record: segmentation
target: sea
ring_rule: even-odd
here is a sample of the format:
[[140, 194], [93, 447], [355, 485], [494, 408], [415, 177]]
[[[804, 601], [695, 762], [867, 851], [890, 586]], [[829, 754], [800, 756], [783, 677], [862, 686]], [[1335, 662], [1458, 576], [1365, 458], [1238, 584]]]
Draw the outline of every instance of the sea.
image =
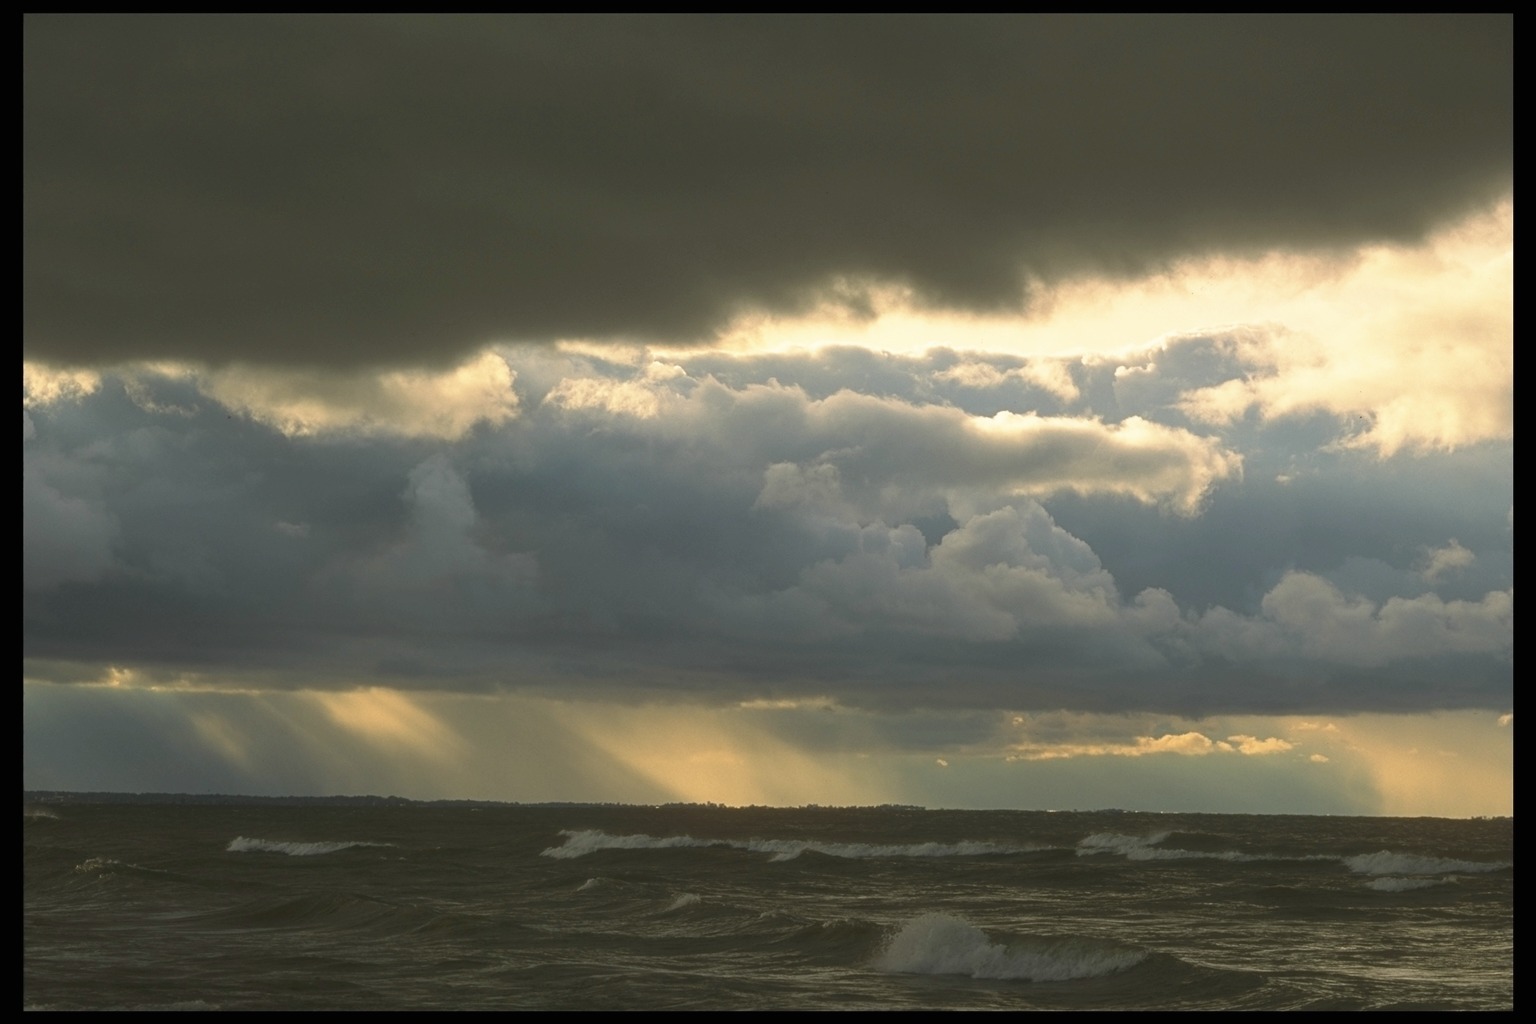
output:
[[387, 798], [304, 801], [24, 794], [24, 1008], [34, 1010], [760, 1010], [1155, 1010], [1513, 1010], [1513, 820], [925, 809], [912, 807], [804, 808], [419, 803]]

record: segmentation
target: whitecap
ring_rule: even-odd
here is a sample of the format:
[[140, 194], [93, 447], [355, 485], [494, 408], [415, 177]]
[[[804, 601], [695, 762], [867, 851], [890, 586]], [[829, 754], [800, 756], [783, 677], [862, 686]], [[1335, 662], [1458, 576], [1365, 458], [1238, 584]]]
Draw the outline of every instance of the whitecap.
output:
[[616, 836], [597, 830], [567, 830], [560, 833], [566, 839], [563, 845], [545, 849], [541, 855], [554, 858], [569, 859], [604, 850], [648, 850], [719, 847], [771, 854], [771, 861], [788, 861], [808, 852], [849, 859], [869, 859], [907, 857], [985, 856], [1031, 852], [1050, 848], [1031, 845], [1004, 845], [982, 841], [962, 841], [953, 843], [875, 844], [763, 839], [737, 840], [711, 840], [685, 836], [655, 837], [643, 834]]
[[1384, 876], [1373, 879], [1367, 883], [1367, 887], [1374, 890], [1386, 892], [1403, 892], [1433, 887], [1451, 882], [1452, 878], [1412, 878], [1404, 877]]
[[678, 895], [665, 910], [666, 914], [689, 906], [698, 905], [701, 901], [701, 897], [696, 894], [684, 892]]
[[1364, 854], [1343, 858], [1343, 863], [1356, 873], [1378, 875], [1430, 875], [1460, 872], [1469, 873], [1491, 872], [1513, 866], [1510, 862], [1485, 862], [1397, 853], [1384, 850], [1371, 854]]
[[278, 841], [238, 836], [227, 845], [226, 852], [239, 853], [277, 853], [293, 856], [310, 856], [328, 854], [355, 847], [387, 847], [395, 844], [360, 841], [334, 841], [300, 842]]
[[946, 914], [930, 913], [910, 921], [889, 939], [873, 966], [887, 973], [958, 975], [979, 979], [1021, 980], [1038, 982], [1059, 981], [1103, 976], [1131, 968], [1145, 959], [1145, 952], [1109, 947], [1091, 941], [1070, 939], [1041, 940], [1025, 944], [1006, 945], [991, 941], [982, 930], [963, 920]]
[[1078, 842], [1076, 851], [1079, 856], [1103, 854], [1116, 854], [1125, 856], [1129, 859], [1151, 859], [1156, 855], [1152, 848], [1164, 841], [1169, 835], [1169, 831], [1163, 831], [1145, 836], [1134, 836], [1115, 833], [1096, 833], [1088, 836]]

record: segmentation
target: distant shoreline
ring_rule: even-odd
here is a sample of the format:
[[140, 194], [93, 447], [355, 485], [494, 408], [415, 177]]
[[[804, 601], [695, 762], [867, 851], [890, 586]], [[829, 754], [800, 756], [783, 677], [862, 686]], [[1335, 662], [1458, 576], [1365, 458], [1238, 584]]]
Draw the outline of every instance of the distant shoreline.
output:
[[230, 794], [132, 793], [105, 791], [63, 791], [23, 790], [23, 802], [49, 805], [84, 804], [254, 806], [315, 806], [394, 807], [405, 806], [471, 808], [523, 807], [528, 808], [682, 808], [732, 810], [839, 810], [925, 811], [930, 809], [917, 805], [895, 804], [838, 806], [813, 804], [797, 806], [748, 805], [740, 806], [714, 803], [674, 802], [651, 804], [637, 804], [621, 802], [561, 801], [526, 802], [466, 799], [442, 799], [422, 800], [390, 795], [267, 796]]
[[905, 804], [855, 805], [844, 806], [812, 804], [793, 806], [676, 802], [645, 804], [618, 802], [562, 801], [525, 802], [466, 799], [421, 800], [389, 795], [263, 796], [230, 794], [134, 793], [103, 791], [71, 791], [23, 790], [23, 803], [48, 806], [77, 805], [332, 807], [375, 807], [572, 809], [595, 808], [632, 809], [682, 809], [736, 811], [884, 811], [940, 813], [1048, 813], [1113, 815], [1174, 815], [1228, 817], [1305, 818], [1389, 818], [1461, 821], [1513, 821], [1513, 816], [1475, 815], [1462, 818], [1438, 818], [1434, 816], [1330, 815], [1289, 813], [1135, 810], [1116, 808], [1070, 808], [1066, 809], [1014, 808], [934, 808]]

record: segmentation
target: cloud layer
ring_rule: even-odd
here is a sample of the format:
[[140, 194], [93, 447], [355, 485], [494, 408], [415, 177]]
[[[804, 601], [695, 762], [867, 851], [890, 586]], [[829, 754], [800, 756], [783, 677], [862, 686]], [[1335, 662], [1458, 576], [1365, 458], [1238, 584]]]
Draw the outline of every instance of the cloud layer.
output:
[[[1513, 627], [1508, 444], [1488, 441], [1454, 455], [1381, 456], [1329, 441], [1352, 430], [1347, 418], [1259, 421], [1214, 434], [1182, 412], [1187, 395], [1245, 373], [1244, 347], [1231, 339], [1194, 337], [1115, 361], [1057, 362], [936, 350], [919, 358], [834, 348], [815, 354], [622, 361], [535, 347], [485, 352], [441, 379], [494, 382], [495, 402], [445, 403], [465, 420], [449, 439], [430, 415], [380, 430], [366, 402], [395, 403], [384, 386], [350, 388], [368, 400], [304, 431], [255, 399], [238, 375], [149, 366], [80, 384], [34, 368], [24, 426], [26, 653], [38, 678], [98, 677], [102, 665], [282, 687], [345, 687], [372, 678], [411, 688], [687, 695], [708, 700], [822, 696], [869, 706], [1069, 708], [1191, 714], [1509, 706]], [[1467, 486], [1443, 487], [1450, 470]]]
[[975, 311], [1021, 307], [1027, 288], [1085, 274], [1141, 274], [1191, 255], [1344, 247], [1415, 239], [1512, 187], [1513, 47], [1511, 17], [665, 18], [31, 17], [24, 20], [24, 342], [28, 356], [64, 365], [154, 359], [322, 366], [453, 364], [487, 341], [590, 337], [656, 341], [706, 338], [742, 309], [795, 310], [842, 293], [857, 308], [866, 284], [906, 285], [921, 302]]
[[1085, 806], [1496, 814], [1513, 806], [1513, 17], [1423, 17], [29, 17], [24, 20], [23, 628], [28, 780], [91, 788], [216, 786], [243, 792], [378, 791], [543, 799], [917, 802], [957, 805]]

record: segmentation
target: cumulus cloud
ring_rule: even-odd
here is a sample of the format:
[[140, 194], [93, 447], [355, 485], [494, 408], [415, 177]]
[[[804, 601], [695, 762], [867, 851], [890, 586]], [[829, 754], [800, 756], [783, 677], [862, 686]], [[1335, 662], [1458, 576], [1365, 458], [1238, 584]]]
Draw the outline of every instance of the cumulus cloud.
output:
[[1351, 597], [1319, 577], [1302, 573], [1288, 573], [1262, 600], [1265, 618], [1303, 654], [1345, 664], [1376, 665], [1438, 653], [1512, 654], [1513, 637], [1513, 592], [1490, 592], [1478, 601], [1446, 601], [1431, 593], [1410, 599], [1393, 598], [1380, 605], [1363, 598]]
[[[25, 648], [38, 678], [70, 678], [99, 663], [287, 686], [354, 685], [361, 672], [420, 688], [550, 687], [571, 692], [684, 692], [714, 700], [833, 699], [854, 706], [1145, 708], [1178, 713], [1506, 704], [1513, 621], [1505, 465], [1496, 451], [1470, 466], [1479, 485], [1426, 490], [1412, 473], [1440, 472], [1433, 455], [1393, 468], [1359, 452], [1327, 450], [1286, 488], [1241, 470], [1297, 448], [1279, 427], [1202, 434], [1180, 419], [1176, 397], [1201, 374], [1233, 372], [1227, 343], [1188, 341], [1165, 347], [1157, 373], [1118, 373], [1148, 363], [1072, 363], [1078, 398], [1068, 404], [1023, 373], [974, 389], [944, 372], [965, 362], [947, 349], [916, 357], [849, 352], [682, 356], [507, 347], [465, 363], [503, 417], [424, 376], [412, 392], [423, 428], [364, 430], [352, 412], [303, 431], [235, 406], [217, 373], [129, 367], [31, 405], [23, 465], [29, 511]], [[1424, 575], [1424, 552], [1461, 550], [1481, 553], [1454, 573]], [[440, 407], [475, 428], [438, 431], [429, 424]], [[1251, 730], [1212, 741], [1215, 749], [1265, 743]], [[969, 362], [1014, 370], [1029, 360], [976, 354]]]
[[494, 550], [482, 545], [476, 535], [480, 520], [467, 484], [443, 454], [437, 454], [411, 469], [403, 496], [411, 521], [405, 537], [380, 551], [332, 563], [321, 577], [321, 585], [361, 612], [373, 628], [395, 625], [409, 629], [435, 628], [469, 633], [497, 620], [507, 621], [529, 603], [538, 561], [530, 554]]
[[22, 368], [22, 397], [24, 408], [88, 396], [100, 388], [101, 378], [99, 373], [86, 369], [60, 369], [48, 367], [41, 364], [24, 361]]
[[1446, 546], [1427, 551], [1421, 572], [1425, 579], [1431, 582], [1435, 582], [1444, 577], [1468, 566], [1475, 560], [1475, 554], [1462, 545], [1453, 537]]
[[1071, 742], [1014, 744], [1008, 756], [1009, 760], [1030, 761], [1047, 761], [1086, 757], [1139, 757], [1161, 754], [1200, 756], [1235, 753], [1248, 756], [1258, 756], [1292, 750], [1294, 745], [1278, 736], [1262, 740], [1255, 737], [1240, 735], [1229, 737], [1230, 741], [1214, 740], [1197, 730], [1184, 733], [1134, 737], [1131, 742], [1093, 743]]
[[1294, 744], [1286, 740], [1276, 737], [1270, 737], [1262, 740], [1254, 736], [1244, 735], [1234, 735], [1227, 738], [1235, 746], [1239, 753], [1251, 756], [1258, 756], [1288, 751], [1294, 749]]
[[[139, 363], [118, 368], [113, 375], [134, 403], [150, 413], [190, 415], [196, 410], [192, 404], [180, 404], [162, 393], [188, 383], [195, 394], [292, 437], [332, 433], [382, 434], [454, 440], [479, 424], [498, 425], [515, 417], [519, 412], [514, 373], [500, 356], [487, 350], [446, 371], [408, 370], [319, 374], [250, 367], [214, 368], [162, 363]], [[99, 372], [62, 370], [35, 363], [23, 363], [23, 406], [33, 407], [82, 398], [102, 386]]]

